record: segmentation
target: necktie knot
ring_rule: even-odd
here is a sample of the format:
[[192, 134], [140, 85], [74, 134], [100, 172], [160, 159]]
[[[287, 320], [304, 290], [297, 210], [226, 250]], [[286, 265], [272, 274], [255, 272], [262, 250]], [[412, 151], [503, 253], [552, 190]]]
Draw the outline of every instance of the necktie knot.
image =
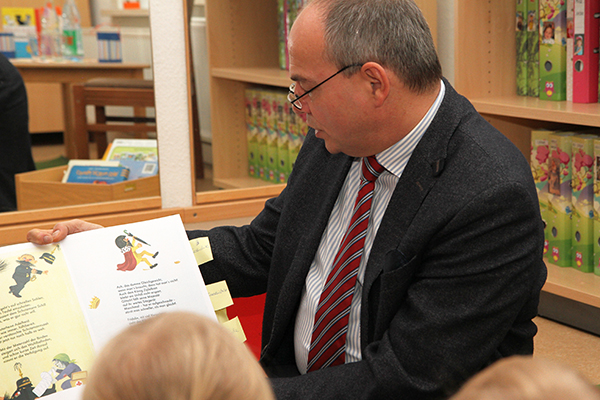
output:
[[370, 156], [362, 158], [362, 174], [364, 179], [368, 181], [373, 182], [378, 178], [385, 169], [376, 159], [375, 156]]

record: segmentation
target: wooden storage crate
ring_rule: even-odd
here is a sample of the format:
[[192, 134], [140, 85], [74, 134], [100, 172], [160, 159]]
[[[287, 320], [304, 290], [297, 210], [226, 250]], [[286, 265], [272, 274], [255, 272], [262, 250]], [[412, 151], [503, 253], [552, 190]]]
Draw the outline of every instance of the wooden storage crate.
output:
[[17, 205], [19, 211], [26, 210], [84, 204], [138, 198], [156, 196], [160, 196], [159, 183], [159, 176], [155, 176], [112, 184], [95, 184], [61, 183], [62, 177], [68, 166], [62, 166], [40, 170], [15, 174]]

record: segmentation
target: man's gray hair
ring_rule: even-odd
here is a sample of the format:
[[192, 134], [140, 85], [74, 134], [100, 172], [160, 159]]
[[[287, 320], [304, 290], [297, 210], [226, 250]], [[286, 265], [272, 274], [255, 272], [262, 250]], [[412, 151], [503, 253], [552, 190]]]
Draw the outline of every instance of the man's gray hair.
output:
[[[359, 64], [371, 61], [376, 62], [393, 71], [412, 92], [423, 93], [434, 87], [442, 77], [442, 71], [428, 24], [417, 5], [411, 0], [310, 0], [309, 5], [316, 6], [323, 16], [325, 28], [325, 57], [339, 68], [353, 64]], [[347, 73], [357, 72], [352, 67]]]

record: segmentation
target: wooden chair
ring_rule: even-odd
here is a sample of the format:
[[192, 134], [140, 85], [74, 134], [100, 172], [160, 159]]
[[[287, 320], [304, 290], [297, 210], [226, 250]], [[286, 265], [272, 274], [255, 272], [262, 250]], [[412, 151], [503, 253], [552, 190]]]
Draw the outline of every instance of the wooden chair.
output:
[[[98, 159], [102, 157], [107, 147], [107, 131], [134, 133], [136, 138], [147, 138], [149, 132], [156, 132], [156, 123], [155, 118], [146, 117], [146, 107], [154, 107], [154, 88], [152, 80], [134, 79], [120, 79], [98, 78], [87, 81], [83, 84], [73, 85], [75, 138], [78, 158], [89, 159], [89, 152], [88, 141], [91, 133], [97, 146]], [[133, 117], [113, 116], [107, 115], [106, 106], [125, 106], [134, 108]], [[96, 123], [88, 123], [86, 109], [88, 105], [95, 106]]]
[[[107, 132], [110, 131], [134, 133], [137, 138], [147, 138], [149, 132], [156, 132], [156, 118], [146, 116], [146, 107], [154, 107], [154, 89], [153, 80], [96, 78], [88, 81], [83, 84], [73, 85], [75, 139], [78, 158], [83, 159], [89, 159], [89, 134], [93, 135], [97, 148], [98, 159], [102, 157], [107, 147]], [[200, 130], [197, 112], [192, 112], [192, 123], [195, 140], [194, 145], [195, 168], [196, 178], [202, 179], [204, 175], [202, 149], [200, 141]], [[111, 116], [106, 114], [106, 106], [124, 106], [133, 107], [134, 113], [133, 117]], [[89, 104], [95, 107], [96, 123], [88, 123], [86, 109]], [[192, 93], [192, 100], [193, 110], [197, 109], [195, 93]]]

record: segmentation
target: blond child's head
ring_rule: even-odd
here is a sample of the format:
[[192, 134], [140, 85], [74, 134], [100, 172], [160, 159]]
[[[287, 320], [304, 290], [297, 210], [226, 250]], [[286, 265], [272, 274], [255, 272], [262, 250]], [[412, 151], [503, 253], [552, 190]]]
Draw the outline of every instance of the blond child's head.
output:
[[257, 361], [245, 345], [215, 321], [189, 312], [173, 312], [162, 314], [129, 327], [114, 338], [102, 349], [91, 370], [83, 394], [83, 400], [106, 400], [110, 399], [133, 400], [162, 400], [170, 398], [181, 400], [224, 399], [274, 399], [268, 380]]
[[470, 379], [451, 400], [564, 400], [600, 400], [600, 391], [575, 369], [557, 362], [542, 358], [526, 356], [513, 356], [498, 361]]

